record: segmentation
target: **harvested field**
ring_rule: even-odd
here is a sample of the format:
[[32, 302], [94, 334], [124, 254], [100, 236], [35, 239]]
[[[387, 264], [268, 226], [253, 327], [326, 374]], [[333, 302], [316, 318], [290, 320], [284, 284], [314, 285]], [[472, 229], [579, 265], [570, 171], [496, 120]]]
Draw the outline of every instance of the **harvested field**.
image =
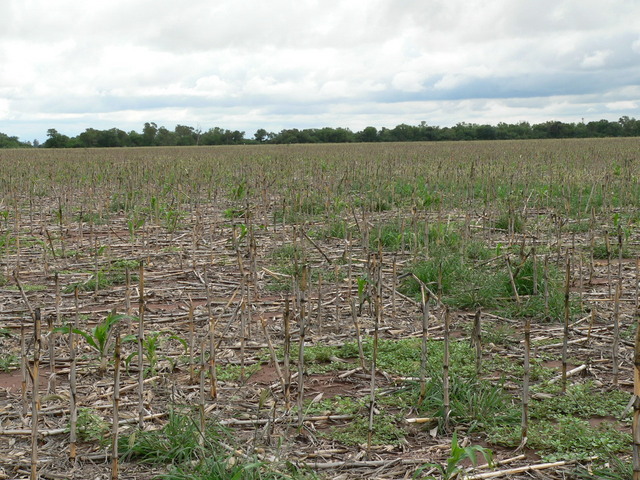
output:
[[[122, 478], [231, 478], [242, 467], [246, 478], [444, 478], [456, 439], [481, 466], [474, 469], [465, 456], [449, 463], [477, 479], [482, 473], [514, 470], [506, 478], [530, 478], [536, 468], [546, 478], [598, 478], [597, 472], [630, 472], [633, 381], [640, 263], [640, 142], [634, 138], [609, 140], [209, 147], [81, 150], [0, 150], [0, 478], [110, 478], [114, 471]], [[487, 466], [482, 448], [492, 450], [495, 465]], [[205, 476], [216, 468], [228, 476]]]

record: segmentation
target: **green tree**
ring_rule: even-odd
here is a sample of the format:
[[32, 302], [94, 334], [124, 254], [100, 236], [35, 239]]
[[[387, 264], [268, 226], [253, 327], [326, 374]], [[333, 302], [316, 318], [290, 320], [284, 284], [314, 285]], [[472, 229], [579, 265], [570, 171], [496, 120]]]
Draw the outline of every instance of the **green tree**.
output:
[[[21, 148], [30, 147], [29, 143], [22, 142], [15, 136], [9, 136], [3, 133], [0, 133], [0, 148]], [[34, 147], [40, 144], [36, 144], [38, 140], [34, 140]]]
[[177, 143], [177, 139], [176, 135], [165, 127], [162, 126], [158, 128], [157, 133], [154, 144], [161, 146], [175, 146]]
[[374, 142], [378, 141], [378, 132], [376, 128], [372, 126], [365, 127], [361, 132], [358, 132], [357, 137], [358, 140], [364, 142]]
[[196, 145], [198, 139], [198, 135], [195, 131], [193, 127], [182, 125], [177, 125], [174, 129], [176, 140], [176, 144], [181, 146]]
[[255, 132], [254, 137], [257, 142], [262, 143], [266, 141], [268, 137], [268, 133], [265, 129], [261, 128], [262, 129], [259, 129]]
[[47, 135], [48, 139], [45, 142], [43, 146], [46, 148], [63, 148], [68, 147], [70, 140], [68, 136], [61, 134], [55, 129], [52, 128], [47, 130]]
[[155, 122], [148, 122], [144, 124], [143, 131], [142, 135], [143, 139], [142, 145], [147, 146], [151, 146], [156, 144], [156, 137], [158, 132], [158, 128]]

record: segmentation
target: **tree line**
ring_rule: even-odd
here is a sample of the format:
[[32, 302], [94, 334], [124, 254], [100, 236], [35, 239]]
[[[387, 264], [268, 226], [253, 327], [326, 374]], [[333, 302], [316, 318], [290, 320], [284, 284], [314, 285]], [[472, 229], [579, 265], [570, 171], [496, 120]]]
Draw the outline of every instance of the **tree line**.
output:
[[111, 147], [210, 145], [320, 143], [434, 141], [577, 138], [640, 136], [640, 120], [623, 116], [617, 121], [600, 120], [588, 122], [570, 123], [552, 121], [536, 124], [522, 122], [513, 124], [501, 123], [497, 125], [466, 123], [459, 123], [452, 127], [432, 126], [423, 121], [418, 125], [400, 124], [393, 128], [369, 126], [360, 131], [354, 132], [347, 128], [334, 128], [284, 129], [276, 133], [259, 128], [251, 138], [247, 138], [244, 131], [232, 130], [215, 127], [205, 131], [187, 125], [178, 125], [171, 130], [152, 122], [145, 123], [141, 132], [132, 131], [128, 132], [115, 128], [104, 130], [89, 128], [75, 137], [69, 137], [52, 128], [47, 131], [47, 140], [41, 145], [37, 142], [23, 142], [0, 132], [0, 148], [42, 147], [47, 148], [88, 148]]

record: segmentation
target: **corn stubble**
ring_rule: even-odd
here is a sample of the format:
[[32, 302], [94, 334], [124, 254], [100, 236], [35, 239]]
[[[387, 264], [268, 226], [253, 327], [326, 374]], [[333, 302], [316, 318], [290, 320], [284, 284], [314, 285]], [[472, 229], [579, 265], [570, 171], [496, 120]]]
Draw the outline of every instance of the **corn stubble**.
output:
[[[511, 362], [524, 367], [513, 403], [522, 408], [518, 439], [524, 448], [536, 428], [531, 391], [545, 387], [534, 375], [541, 351], [560, 364], [561, 390], [581, 380], [567, 374], [580, 345], [607, 352], [610, 363], [592, 364], [615, 390], [630, 384], [629, 368], [620, 368], [638, 312], [640, 175], [637, 146], [633, 139], [405, 144], [254, 146], [177, 149], [10, 151], [0, 153], [0, 211], [0, 282], [17, 288], [0, 319], [22, 332], [12, 347], [21, 354], [21, 399], [16, 418], [31, 418], [31, 479], [45, 461], [37, 450], [45, 433], [38, 382], [41, 362], [51, 370], [50, 393], [66, 399], [61, 410], [69, 436], [57, 438], [75, 468], [83, 468], [78, 457], [94, 455], [78, 439], [78, 407], [108, 394], [111, 414], [100, 411], [113, 425], [109, 438], [112, 479], [118, 478], [122, 467], [120, 436], [135, 444], [130, 421], [142, 432], [149, 427], [149, 410], [166, 415], [170, 407], [161, 390], [170, 384], [180, 401], [194, 406], [193, 417], [202, 447], [211, 416], [233, 425], [231, 412], [239, 403], [258, 402], [243, 425], [254, 428], [252, 436], [238, 431], [238, 444], [221, 446], [228, 456], [227, 464], [267, 458], [278, 472], [288, 449], [275, 452], [259, 442], [261, 428], [294, 447], [300, 435], [313, 436], [316, 420], [309, 420], [309, 395], [315, 394], [315, 365], [306, 358], [310, 345], [335, 346], [335, 336], [354, 344], [353, 375], [368, 373], [368, 418], [363, 450], [373, 464], [377, 436], [382, 435], [383, 378], [404, 377], [408, 389], [417, 378], [416, 407], [427, 403], [429, 381], [437, 377], [442, 384], [440, 435], [471, 426], [456, 419], [455, 365], [449, 355], [458, 340], [452, 334], [467, 324], [464, 340], [473, 342], [471, 371], [476, 379], [490, 378], [494, 355], [508, 355]], [[378, 346], [381, 336], [420, 336], [421, 342], [413, 374], [381, 371]], [[104, 371], [95, 368], [99, 361], [73, 331], [98, 323], [103, 311], [124, 311], [128, 324], [115, 326]], [[166, 345], [158, 377], [148, 378], [143, 349], [145, 335], [162, 327], [188, 339], [185, 358]], [[253, 386], [250, 367], [268, 357], [276, 373], [266, 398], [236, 401], [233, 394]], [[120, 365], [135, 346], [120, 339], [123, 327], [132, 333], [132, 299], [138, 296], [137, 364], [132, 372]], [[634, 478], [640, 478], [640, 406], [633, 402], [633, 436], [628, 449], [614, 455], [633, 455]], [[287, 241], [295, 246], [286, 271], [273, 266], [266, 252]], [[131, 278], [128, 263], [110, 285], [98, 281], [116, 260], [138, 263], [138, 283]], [[635, 395], [640, 395], [640, 339], [636, 332], [633, 377]], [[514, 343], [491, 330], [498, 318], [514, 326]], [[444, 356], [439, 372], [433, 372], [432, 342], [443, 342]], [[198, 457], [179, 468], [196, 471], [205, 461]], [[275, 295], [268, 289], [273, 275], [285, 286]], [[238, 366], [238, 379], [219, 381], [220, 371], [227, 375]], [[46, 315], [46, 334], [41, 333], [40, 314]], [[35, 321], [15, 323], [15, 313]], [[300, 465], [314, 457], [300, 454]], [[55, 334], [65, 324], [69, 335]]]

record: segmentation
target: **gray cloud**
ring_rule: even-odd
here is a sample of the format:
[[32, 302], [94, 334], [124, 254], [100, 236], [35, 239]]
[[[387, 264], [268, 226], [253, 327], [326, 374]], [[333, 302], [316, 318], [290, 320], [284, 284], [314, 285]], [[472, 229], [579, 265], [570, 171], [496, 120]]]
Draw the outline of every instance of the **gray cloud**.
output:
[[524, 120], [617, 118], [621, 115], [639, 116], [640, 54], [640, 25], [630, 19], [640, 18], [640, 3], [620, 0], [606, 2], [541, 0], [536, 2], [491, 1], [357, 0], [350, 1], [236, 0], [176, 2], [169, 0], [114, 0], [102, 3], [61, 0], [57, 2], [6, 0], [0, 6], [0, 131], [27, 139], [42, 138], [51, 126], [73, 136], [88, 127], [139, 129], [146, 120], [171, 127], [177, 123], [248, 130], [263, 127], [274, 130], [293, 127], [344, 126], [356, 129], [369, 125], [384, 126], [425, 121], [443, 126], [461, 121], [489, 123]]

